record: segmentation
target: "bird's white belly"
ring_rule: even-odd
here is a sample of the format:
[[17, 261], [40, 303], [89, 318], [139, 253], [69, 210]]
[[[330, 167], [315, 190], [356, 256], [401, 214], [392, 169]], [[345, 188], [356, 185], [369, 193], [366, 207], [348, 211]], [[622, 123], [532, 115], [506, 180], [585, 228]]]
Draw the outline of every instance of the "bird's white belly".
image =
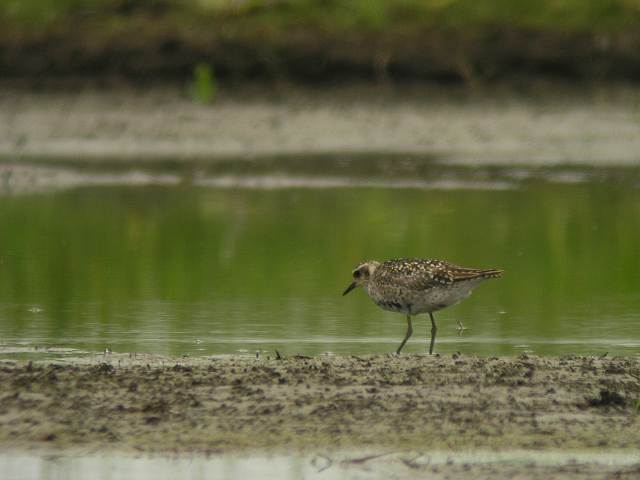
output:
[[422, 292], [422, 295], [416, 295], [413, 304], [412, 313], [423, 313], [432, 312], [453, 305], [466, 298], [470, 295], [472, 290], [475, 285], [469, 285], [459, 284], [444, 288], [440, 288], [436, 287], [425, 292]]
[[405, 313], [414, 315], [424, 313], [433, 312], [454, 304], [468, 297], [475, 286], [483, 280], [481, 278], [442, 287], [436, 287], [422, 291], [385, 292], [385, 294], [372, 290], [368, 291], [369, 295], [377, 305], [386, 310]]

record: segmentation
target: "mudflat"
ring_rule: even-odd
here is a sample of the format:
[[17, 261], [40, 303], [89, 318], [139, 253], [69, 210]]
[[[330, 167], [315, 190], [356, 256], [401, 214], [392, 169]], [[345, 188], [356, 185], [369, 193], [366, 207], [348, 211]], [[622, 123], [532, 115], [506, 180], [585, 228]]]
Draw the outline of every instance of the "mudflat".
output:
[[500, 165], [513, 166], [585, 165], [603, 167], [637, 166], [640, 148], [639, 95], [638, 87], [621, 85], [578, 87], [574, 85], [533, 84], [521, 91], [511, 87], [445, 88], [428, 85], [375, 87], [358, 85], [314, 89], [285, 86], [273, 90], [251, 87], [221, 90], [212, 105], [202, 105], [190, 99], [184, 87], [155, 87], [146, 89], [89, 87], [36, 92], [0, 84], [0, 162], [16, 163], [35, 158], [52, 162], [57, 159], [74, 159], [86, 165], [100, 159], [119, 164], [135, 161], [138, 168], [168, 161], [200, 160], [210, 164], [230, 157], [242, 165], [243, 160], [283, 156], [313, 160], [313, 155], [336, 154], [343, 157], [358, 154], [428, 156], [439, 163], [472, 166]]
[[640, 448], [640, 358], [574, 357], [553, 358], [526, 356], [514, 358], [485, 358], [470, 356], [383, 355], [367, 356], [265, 357], [239, 356], [188, 358], [117, 354], [55, 363], [4, 360], [0, 365], [0, 443], [3, 447], [61, 449], [77, 447], [116, 451], [222, 453], [259, 449], [263, 451], [308, 453], [313, 451], [346, 449], [423, 450], [493, 450], [534, 449], [542, 451], [620, 449], [633, 452]]

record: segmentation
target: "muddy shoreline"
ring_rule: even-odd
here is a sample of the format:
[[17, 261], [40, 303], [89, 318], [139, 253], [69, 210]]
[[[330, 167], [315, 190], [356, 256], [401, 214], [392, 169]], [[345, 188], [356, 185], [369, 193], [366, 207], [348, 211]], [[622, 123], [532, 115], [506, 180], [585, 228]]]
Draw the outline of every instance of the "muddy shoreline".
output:
[[640, 445], [640, 358], [547, 357], [485, 358], [470, 356], [379, 356], [258, 358], [247, 356], [184, 358], [116, 354], [72, 361], [38, 362], [3, 360], [0, 367], [0, 444], [5, 448], [66, 449], [81, 448], [96, 451], [162, 452], [215, 454], [251, 450], [306, 453], [321, 449], [470, 450], [608, 450], [637, 451]]
[[171, 161], [175, 162], [198, 161], [209, 164], [225, 160], [267, 159], [282, 155], [312, 164], [318, 155], [420, 157], [432, 163], [466, 166], [552, 166], [557, 165], [630, 166], [639, 164], [640, 138], [639, 105], [640, 91], [637, 87], [605, 85], [580, 89], [572, 85], [531, 84], [523, 91], [506, 88], [472, 90], [415, 85], [411, 88], [380, 88], [358, 85], [321, 89], [300, 89], [284, 86], [274, 90], [246, 87], [235, 90], [221, 90], [212, 105], [195, 104], [182, 88], [172, 87], [99, 89], [89, 87], [72, 90], [35, 92], [5, 85], [0, 87], [0, 159], [4, 162], [25, 162], [33, 158], [54, 162], [59, 159], [118, 164], [133, 162], [141, 166]]

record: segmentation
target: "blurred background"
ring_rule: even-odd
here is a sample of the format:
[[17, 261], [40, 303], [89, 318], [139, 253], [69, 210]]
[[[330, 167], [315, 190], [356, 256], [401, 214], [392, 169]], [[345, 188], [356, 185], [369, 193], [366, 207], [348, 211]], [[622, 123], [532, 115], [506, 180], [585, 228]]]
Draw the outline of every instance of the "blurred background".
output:
[[[342, 299], [353, 267], [362, 260], [407, 257], [441, 258], [467, 266], [505, 268], [505, 278], [485, 283], [466, 302], [439, 313], [438, 352], [483, 354], [638, 354], [640, 344], [640, 273], [637, 260], [640, 218], [640, 0], [473, 1], [469, 0], [2, 0], [0, 12], [0, 355], [7, 358], [74, 357], [112, 351], [194, 355], [242, 353], [325, 354], [387, 353], [395, 350], [404, 333], [403, 316], [379, 310], [360, 290]], [[422, 319], [406, 352], [426, 352], [427, 319]], [[457, 336], [455, 319], [471, 329]]]
[[636, 0], [549, 0], [512, 2], [505, 0], [478, 2], [468, 0], [21, 0], [4, 0], [1, 5], [0, 66], [5, 76], [33, 75], [37, 77], [118, 75], [138, 81], [161, 81], [190, 78], [201, 64], [213, 69], [217, 77], [231, 81], [295, 80], [309, 82], [354, 78], [380, 81], [406, 79], [452, 82], [486, 81], [532, 74], [554, 75], [578, 79], [609, 78], [637, 79], [640, 75], [640, 3]]

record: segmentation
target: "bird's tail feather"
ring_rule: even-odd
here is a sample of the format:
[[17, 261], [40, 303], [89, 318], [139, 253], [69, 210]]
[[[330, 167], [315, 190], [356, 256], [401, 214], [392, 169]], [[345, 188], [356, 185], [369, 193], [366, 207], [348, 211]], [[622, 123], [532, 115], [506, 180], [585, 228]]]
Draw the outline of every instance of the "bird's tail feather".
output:
[[504, 271], [505, 270], [497, 269], [485, 269], [487, 270], [482, 270], [480, 273], [481, 276], [487, 278], [496, 278], [501, 277]]
[[504, 270], [498, 269], [472, 269], [460, 268], [454, 272], [454, 282], [461, 281], [477, 279], [497, 278], [502, 276]]

